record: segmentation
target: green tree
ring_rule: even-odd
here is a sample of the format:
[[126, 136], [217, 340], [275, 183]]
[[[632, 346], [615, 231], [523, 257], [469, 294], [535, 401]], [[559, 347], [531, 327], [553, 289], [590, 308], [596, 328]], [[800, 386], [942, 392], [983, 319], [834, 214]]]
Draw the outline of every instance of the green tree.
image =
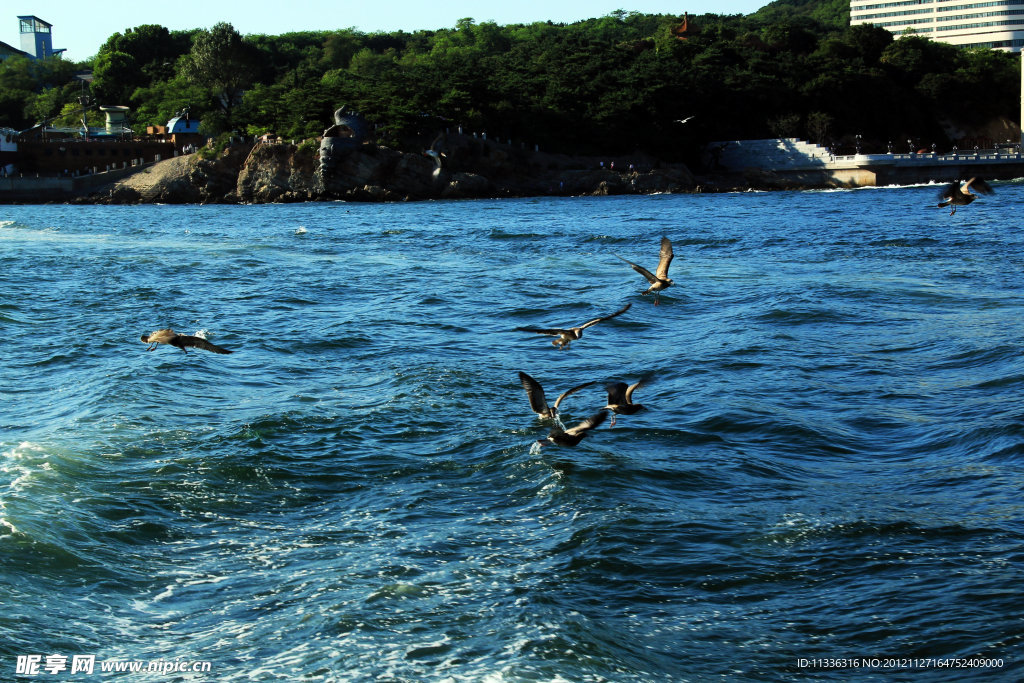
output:
[[142, 85], [139, 66], [134, 58], [128, 53], [117, 51], [101, 51], [94, 60], [92, 90], [93, 94], [100, 103], [114, 105], [127, 105], [130, 101], [131, 94]]
[[195, 116], [209, 99], [209, 91], [181, 75], [166, 81], [159, 81], [145, 88], [138, 89], [133, 95], [132, 100], [138, 103], [134, 116], [136, 127], [143, 130], [150, 125], [163, 125], [186, 108], [190, 108]]
[[[258, 65], [256, 52], [229, 23], [220, 22], [209, 30], [195, 35], [191, 51], [180, 61], [179, 74], [209, 91], [213, 111], [208, 113], [205, 122], [211, 132], [230, 131], [234, 125], [233, 114], [236, 107], [241, 103], [244, 90], [252, 84], [251, 74]], [[214, 114], [212, 122], [208, 114]]]

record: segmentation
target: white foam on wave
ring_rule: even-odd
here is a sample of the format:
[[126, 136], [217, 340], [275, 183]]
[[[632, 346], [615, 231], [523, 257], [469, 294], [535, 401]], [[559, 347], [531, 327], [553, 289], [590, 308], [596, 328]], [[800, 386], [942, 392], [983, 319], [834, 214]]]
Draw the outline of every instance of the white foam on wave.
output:
[[0, 454], [0, 535], [9, 535], [20, 533], [16, 526], [7, 517], [7, 509], [6, 500], [10, 494], [16, 494], [26, 489], [33, 475], [41, 470], [53, 469], [45, 459], [47, 453], [44, 447], [35, 443], [26, 441], [13, 448]]
[[166, 586], [164, 591], [153, 597], [152, 602], [158, 602], [167, 598], [173, 596], [175, 587], [173, 583]]
[[[46, 451], [42, 445], [26, 441], [8, 451], [3, 452], [0, 461], [0, 474], [12, 475], [12, 478], [6, 487], [9, 490], [21, 490], [32, 474], [39, 469], [52, 469], [45, 459], [37, 463], [27, 462], [32, 458], [45, 458]], [[2, 498], [0, 498], [0, 504], [2, 504]]]

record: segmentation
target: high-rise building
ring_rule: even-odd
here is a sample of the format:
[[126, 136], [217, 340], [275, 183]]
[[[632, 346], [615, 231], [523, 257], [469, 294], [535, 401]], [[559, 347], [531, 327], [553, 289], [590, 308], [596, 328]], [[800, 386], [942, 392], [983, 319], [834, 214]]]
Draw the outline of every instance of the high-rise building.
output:
[[873, 24], [899, 35], [910, 29], [916, 34], [942, 42], [968, 47], [983, 47], [1020, 52], [1024, 43], [1024, 0], [850, 0], [851, 25]]

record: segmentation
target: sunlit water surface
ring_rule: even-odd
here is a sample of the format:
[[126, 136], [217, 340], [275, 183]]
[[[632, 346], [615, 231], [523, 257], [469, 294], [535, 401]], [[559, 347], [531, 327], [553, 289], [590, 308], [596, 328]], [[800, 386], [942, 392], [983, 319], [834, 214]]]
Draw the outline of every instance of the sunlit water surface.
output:
[[[0, 206], [0, 605], [0, 680], [13, 678], [18, 655], [91, 655], [106, 660], [203, 660], [213, 672], [160, 675], [152, 680], [522, 681], [815, 680], [914, 680], [919, 669], [820, 669], [806, 663], [829, 658], [987, 658], [1004, 660], [1000, 669], [927, 671], [930, 680], [1021, 680], [1024, 631], [1024, 398], [1024, 184], [1006, 183], [954, 216], [934, 207], [936, 188], [416, 203], [241, 206]], [[591, 432], [578, 447], [530, 449], [551, 427], [531, 413], [517, 371], [537, 377], [552, 398], [575, 383], [598, 381], [562, 403], [570, 427], [605, 405], [604, 382], [649, 380], [633, 397], [648, 409]], [[674, 241], [673, 286], [657, 306], [639, 293], [647, 283], [615, 254], [654, 269], [662, 235]], [[148, 354], [139, 336], [162, 327], [205, 336], [234, 355], [160, 348]], [[589, 329], [565, 352], [516, 326], [573, 326], [628, 303], [628, 313]]]

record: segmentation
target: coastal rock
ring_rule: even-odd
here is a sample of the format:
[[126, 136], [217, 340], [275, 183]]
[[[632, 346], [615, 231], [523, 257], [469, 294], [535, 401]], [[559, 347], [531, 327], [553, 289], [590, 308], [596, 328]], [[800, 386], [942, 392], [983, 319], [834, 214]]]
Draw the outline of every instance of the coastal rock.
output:
[[303, 143], [237, 144], [207, 160], [197, 154], [158, 162], [79, 201], [103, 203], [259, 203], [331, 200], [382, 202], [446, 198], [454, 199], [513, 196], [642, 194], [691, 191], [697, 186], [691, 173], [683, 164], [661, 164], [643, 154], [606, 160], [544, 153], [464, 135], [447, 137], [441, 171], [425, 154], [402, 152], [370, 143], [359, 144], [333, 160], [328, 173], [320, 174], [316, 140]]
[[307, 153], [299, 153], [300, 148], [290, 144], [258, 144], [251, 149], [240, 169], [237, 178], [235, 192], [240, 201], [248, 203], [265, 203], [307, 201], [319, 195], [316, 179], [317, 160], [310, 149]]
[[693, 176], [687, 169], [679, 167], [657, 168], [645, 173], [633, 173], [627, 178], [633, 192], [645, 194], [662, 192], [673, 193], [689, 191], [695, 188], [695, 180]]
[[480, 198], [490, 196], [494, 193], [492, 185], [487, 178], [473, 173], [455, 173], [441, 192], [443, 198], [457, 199], [470, 198]]

